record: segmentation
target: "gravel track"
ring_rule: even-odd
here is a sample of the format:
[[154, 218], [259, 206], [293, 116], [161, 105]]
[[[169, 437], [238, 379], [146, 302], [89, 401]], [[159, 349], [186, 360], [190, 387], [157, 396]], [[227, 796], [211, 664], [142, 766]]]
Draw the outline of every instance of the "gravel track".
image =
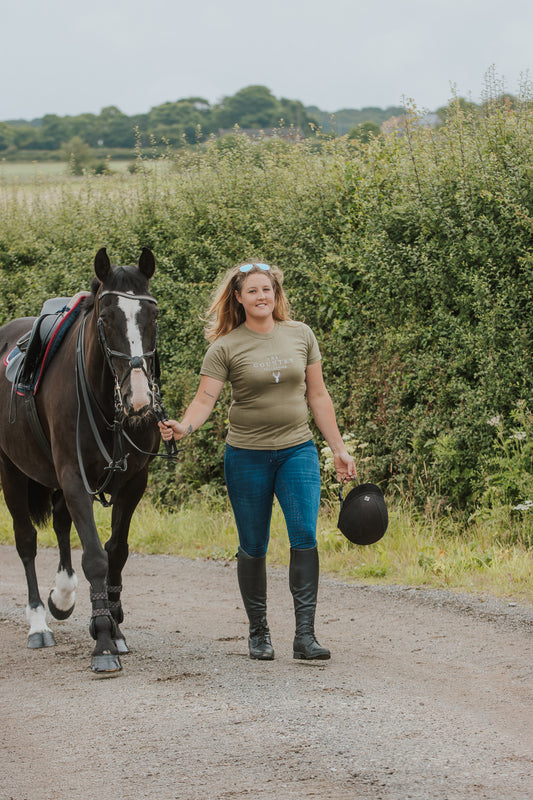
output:
[[[237, 585], [235, 563], [196, 561], [167, 556], [130, 555], [124, 574], [124, 632], [132, 652], [122, 658], [123, 673], [107, 681], [91, 676], [88, 586], [80, 567], [80, 551], [73, 552], [80, 583], [76, 608], [70, 620], [51, 623], [58, 646], [37, 651], [26, 649], [25, 576], [14, 547], [0, 545], [0, 712], [1, 800], [62, 800], [111, 797], [115, 800], [223, 800], [234, 798], [320, 800], [529, 800], [533, 797], [532, 608], [492, 599], [404, 587], [371, 587], [322, 578], [316, 627], [318, 639], [333, 650], [330, 662], [308, 663], [292, 660], [293, 615], [286, 568], [269, 568], [269, 620], [277, 658], [272, 662], [251, 661], [247, 655], [247, 627]], [[43, 598], [52, 584], [58, 559], [55, 549], [39, 551], [37, 566]]]

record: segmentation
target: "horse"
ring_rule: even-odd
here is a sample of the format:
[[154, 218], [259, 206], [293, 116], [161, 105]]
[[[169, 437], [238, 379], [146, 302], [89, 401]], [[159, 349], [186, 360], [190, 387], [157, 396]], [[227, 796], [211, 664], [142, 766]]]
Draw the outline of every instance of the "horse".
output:
[[[38, 526], [51, 516], [60, 554], [55, 584], [47, 599], [50, 614], [60, 621], [69, 617], [74, 609], [77, 581], [71, 558], [70, 533], [73, 522], [82, 546], [82, 568], [89, 585], [91, 608], [89, 631], [95, 642], [90, 670], [98, 676], [117, 675], [122, 669], [120, 655], [130, 651], [120, 627], [124, 617], [121, 602], [122, 581], [121, 574], [128, 557], [128, 534], [132, 516], [147, 486], [149, 464], [159, 448], [160, 438], [157, 421], [166, 417], [156, 381], [158, 374], [157, 341], [157, 302], [148, 288], [155, 269], [154, 255], [144, 247], [137, 265], [112, 266], [104, 247], [95, 255], [92, 288], [78, 301], [79, 311], [43, 374], [39, 374], [38, 389], [28, 389], [21, 381], [12, 383], [5, 376], [7, 357], [36, 323], [34, 318], [13, 319], [0, 329], [0, 479], [7, 508], [11, 514], [17, 552], [24, 566], [28, 592], [26, 615], [29, 622], [28, 647], [34, 649], [56, 645], [39, 592], [35, 566]], [[95, 499], [112, 506], [110, 539], [102, 546], [94, 519], [93, 506]]]

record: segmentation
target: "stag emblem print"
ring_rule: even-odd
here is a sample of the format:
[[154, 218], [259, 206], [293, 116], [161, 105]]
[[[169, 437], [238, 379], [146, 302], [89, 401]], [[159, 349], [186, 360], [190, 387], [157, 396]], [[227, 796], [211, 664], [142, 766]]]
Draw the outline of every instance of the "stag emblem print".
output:
[[284, 358], [275, 354], [272, 354], [261, 361], [253, 362], [253, 368], [261, 370], [272, 375], [276, 384], [280, 382], [282, 371], [291, 367], [294, 362], [294, 358]]

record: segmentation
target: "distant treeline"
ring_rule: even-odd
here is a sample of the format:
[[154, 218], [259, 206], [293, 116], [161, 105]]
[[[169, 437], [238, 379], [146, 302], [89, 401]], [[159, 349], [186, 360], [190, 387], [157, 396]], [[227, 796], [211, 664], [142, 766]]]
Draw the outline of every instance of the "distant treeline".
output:
[[405, 107], [393, 106], [384, 109], [377, 107], [365, 107], [361, 109], [351, 109], [345, 108], [338, 110], [333, 113], [324, 111], [315, 106], [310, 106], [305, 108], [309, 115], [318, 121], [320, 127], [323, 131], [328, 133], [333, 131], [340, 136], [350, 133], [353, 129], [366, 123], [371, 122], [380, 127], [385, 122], [393, 117], [397, 117], [405, 115]]
[[312, 136], [318, 129], [343, 135], [362, 123], [373, 122], [378, 128], [386, 119], [405, 113], [402, 107], [353, 109], [342, 109], [333, 115], [314, 106], [306, 108], [300, 101], [276, 98], [266, 86], [249, 86], [213, 105], [203, 98], [191, 97], [155, 106], [147, 113], [128, 116], [115, 106], [104, 107], [99, 114], [86, 113], [75, 116], [59, 116], [51, 113], [34, 120], [11, 120], [0, 122], [0, 151], [4, 156], [22, 151], [57, 151], [76, 136], [93, 148], [134, 148], [141, 140], [144, 144], [167, 142], [174, 147], [201, 142], [213, 135], [220, 136], [238, 126], [244, 130], [265, 130], [282, 127], [287, 130], [294, 128], [304, 137]]
[[[294, 131], [305, 138], [320, 134], [347, 136], [368, 142], [369, 135], [378, 135], [385, 123], [405, 117], [407, 109], [401, 106], [392, 106], [387, 108], [367, 107], [360, 109], [341, 109], [334, 112], [324, 111], [315, 106], [305, 106], [299, 101], [275, 97], [266, 86], [254, 85], [245, 88], [213, 105], [202, 97], [191, 97], [155, 106], [147, 113], [128, 116], [115, 106], [104, 107], [99, 114], [86, 113], [74, 116], [61, 116], [50, 114], [31, 120], [9, 120], [0, 122], [0, 157], [12, 159], [58, 156], [59, 150], [74, 140], [104, 152], [115, 151], [115, 157], [131, 157], [132, 148], [160, 146], [166, 144], [174, 148], [201, 143], [213, 136], [219, 137], [229, 133], [237, 126], [244, 131], [284, 131], [285, 137]], [[433, 125], [443, 124], [449, 109], [445, 106], [426, 116], [425, 121]], [[484, 106], [458, 99], [464, 107], [476, 112], [483, 111]], [[507, 94], [506, 98], [511, 107], [516, 100], [513, 96]]]

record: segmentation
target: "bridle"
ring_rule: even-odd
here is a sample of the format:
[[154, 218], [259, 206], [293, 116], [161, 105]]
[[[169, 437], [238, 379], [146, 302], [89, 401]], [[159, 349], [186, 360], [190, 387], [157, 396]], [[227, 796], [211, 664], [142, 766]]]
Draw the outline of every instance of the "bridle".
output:
[[[133, 356], [111, 349], [107, 342], [102, 318], [98, 313], [97, 320], [97, 328], [99, 341], [114, 381], [115, 407], [115, 413], [123, 413], [122, 386], [133, 370], [142, 370], [148, 382], [149, 390], [153, 397], [154, 405], [159, 394], [159, 390], [145, 366], [150, 358], [156, 360], [158, 332], [158, 326], [156, 321], [156, 330], [154, 348], [150, 351], [139, 356]], [[98, 295], [99, 299], [108, 295], [120, 296], [141, 301], [147, 301], [157, 306], [157, 300], [152, 295], [135, 295], [115, 290], [105, 290]], [[128, 361], [128, 368], [120, 382], [113, 364], [112, 358], [122, 359]]]
[[[158, 377], [157, 337], [158, 333], [157, 322], [154, 349], [139, 356], [132, 356], [110, 348], [105, 335], [104, 324], [95, 302], [98, 339], [106, 362], [112, 374], [114, 385], [114, 416], [113, 423], [109, 422], [97, 403], [87, 377], [85, 354], [85, 328], [89, 316], [85, 316], [78, 330], [76, 349], [76, 386], [78, 401], [78, 409], [76, 433], [76, 441], [78, 460], [81, 475], [86, 491], [97, 499], [105, 507], [111, 506], [115, 500], [119, 485], [120, 473], [127, 471], [127, 461], [129, 453], [125, 452], [124, 439], [138, 452], [144, 455], [169, 459], [177, 458], [179, 453], [174, 440], [165, 443], [166, 453], [143, 451], [124, 430], [123, 424], [126, 417], [123, 410], [122, 388], [126, 379], [133, 370], [141, 369], [146, 377], [152, 398], [152, 410], [158, 421], [166, 420], [168, 416], [163, 404], [159, 388], [146, 367], [148, 359], [152, 359], [157, 379]], [[104, 469], [105, 475], [97, 489], [91, 489], [86, 474], [81, 450], [80, 429], [82, 400], [95, 442], [107, 465]], [[113, 453], [110, 455], [103, 441], [95, 419], [95, 410], [107, 430], [113, 432]], [[150, 295], [139, 295], [113, 290], [104, 290], [96, 298], [108, 295], [116, 295], [136, 300], [145, 300], [157, 305], [155, 298]], [[113, 364], [113, 358], [125, 359], [129, 362], [126, 372], [120, 382]], [[105, 499], [104, 492], [112, 494], [109, 500]]]

